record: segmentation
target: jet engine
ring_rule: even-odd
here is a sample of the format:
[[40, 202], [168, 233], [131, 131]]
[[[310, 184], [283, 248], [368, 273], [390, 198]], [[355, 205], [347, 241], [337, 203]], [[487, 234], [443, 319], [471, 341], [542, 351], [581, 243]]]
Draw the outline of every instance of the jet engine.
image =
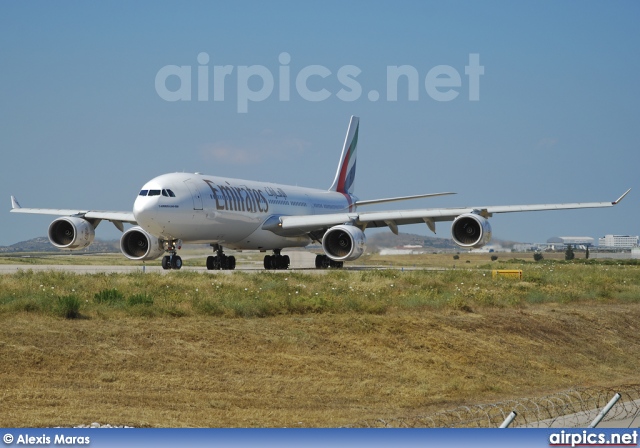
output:
[[329, 229], [324, 235], [322, 242], [323, 249], [328, 257], [335, 261], [351, 261], [357, 259], [364, 253], [366, 238], [364, 232], [352, 225], [338, 225]]
[[128, 258], [134, 260], [139, 260], [143, 261], [156, 259], [165, 252], [162, 241], [155, 237], [149, 234], [140, 227], [136, 226], [125, 231], [120, 240], [120, 244], [121, 252]]
[[489, 242], [491, 238], [491, 227], [487, 219], [475, 213], [461, 214], [453, 221], [451, 229], [452, 237], [455, 243], [461, 247], [470, 248], [480, 248]]
[[88, 221], [82, 218], [76, 217], [62, 217], [53, 221], [50, 225], [48, 231], [48, 236], [51, 243], [56, 247], [65, 249], [76, 250], [85, 248], [91, 244], [95, 237], [95, 230], [93, 225]]

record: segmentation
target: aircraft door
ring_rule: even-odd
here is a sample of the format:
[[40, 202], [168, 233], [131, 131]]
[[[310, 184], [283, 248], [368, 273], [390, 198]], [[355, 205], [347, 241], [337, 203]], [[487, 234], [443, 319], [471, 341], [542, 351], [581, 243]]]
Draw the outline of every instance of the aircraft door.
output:
[[186, 185], [190, 191], [193, 199], [194, 210], [203, 210], [203, 200], [200, 191], [194, 181], [190, 179], [185, 181]]

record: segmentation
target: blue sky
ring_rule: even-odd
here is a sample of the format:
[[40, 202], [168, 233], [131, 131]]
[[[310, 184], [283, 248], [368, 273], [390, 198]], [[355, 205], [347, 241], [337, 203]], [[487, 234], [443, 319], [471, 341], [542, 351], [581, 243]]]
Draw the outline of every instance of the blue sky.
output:
[[[443, 191], [457, 191], [457, 196], [388, 205], [384, 208], [406, 208], [615, 200], [629, 186], [635, 190], [615, 209], [497, 215], [491, 220], [495, 238], [533, 242], [559, 235], [601, 236], [608, 233], [637, 235], [640, 128], [640, 31], [638, 2], [429, 2], [315, 2], [66, 2], [0, 2], [0, 146], [3, 158], [0, 192], [6, 199], [0, 246], [43, 235], [52, 218], [9, 214], [11, 193], [28, 207], [130, 210], [138, 190], [148, 179], [167, 172], [189, 171], [321, 188], [331, 185], [350, 115], [361, 116], [356, 194], [362, 199]], [[166, 101], [156, 89], [156, 76], [166, 66], [191, 67], [191, 101]], [[408, 65], [418, 76], [417, 100], [409, 100], [406, 77], [399, 82], [397, 101], [387, 99], [387, 68]], [[457, 92], [456, 98], [441, 102], [428, 93], [429, 75], [444, 65], [461, 76], [454, 87], [437, 87], [436, 92]], [[296, 79], [311, 66], [323, 66], [330, 74], [305, 78], [309, 92], [327, 91], [330, 95], [322, 101], [309, 101], [297, 88]], [[478, 77], [478, 101], [470, 100], [470, 77], [464, 73], [472, 55], [477, 55], [485, 73]], [[224, 100], [214, 100], [214, 68], [232, 66], [224, 85]], [[198, 66], [208, 67], [208, 100], [198, 101]], [[240, 78], [253, 70], [268, 71], [275, 85], [268, 96], [262, 77]], [[249, 90], [266, 93], [262, 101], [246, 101], [247, 113], [239, 112], [241, 100]], [[361, 89], [360, 95], [344, 86], [337, 73], [357, 69], [347, 81]], [[106, 223], [96, 231], [99, 238], [118, 238], [118, 231]], [[169, 92], [184, 87], [174, 75], [163, 80]], [[429, 234], [425, 226], [407, 226], [402, 231]], [[281, 81], [289, 92], [289, 101], [282, 101]], [[448, 236], [448, 225], [440, 224], [438, 236]], [[336, 95], [342, 89], [351, 94], [348, 102]], [[198, 64], [200, 53], [210, 56], [207, 64]], [[380, 95], [376, 102], [369, 98], [373, 89]], [[283, 52], [289, 55], [288, 63], [281, 63]]]

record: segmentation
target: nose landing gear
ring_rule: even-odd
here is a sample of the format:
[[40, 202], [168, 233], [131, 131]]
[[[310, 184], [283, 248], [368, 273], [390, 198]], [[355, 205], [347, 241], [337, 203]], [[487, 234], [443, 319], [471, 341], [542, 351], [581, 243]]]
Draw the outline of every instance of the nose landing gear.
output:
[[177, 255], [177, 248], [180, 248], [182, 242], [174, 240], [175, 241], [164, 242], [165, 249], [170, 255], [165, 255], [162, 259], [162, 268], [166, 270], [180, 270], [183, 265], [181, 257]]
[[162, 268], [166, 270], [172, 269], [177, 270], [181, 269], [182, 265], [183, 265], [181, 257], [177, 255], [173, 254], [173, 255], [164, 256], [162, 260]]

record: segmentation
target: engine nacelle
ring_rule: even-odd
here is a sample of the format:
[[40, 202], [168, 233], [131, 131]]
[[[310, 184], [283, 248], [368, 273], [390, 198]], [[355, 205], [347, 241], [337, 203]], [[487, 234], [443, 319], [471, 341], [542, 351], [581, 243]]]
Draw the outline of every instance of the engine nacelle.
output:
[[453, 222], [451, 229], [452, 237], [455, 243], [461, 247], [470, 248], [480, 248], [489, 242], [491, 238], [491, 227], [487, 219], [475, 213], [469, 213], [458, 216]]
[[121, 251], [128, 259], [144, 261], [156, 259], [165, 252], [162, 241], [155, 237], [149, 234], [140, 227], [136, 226], [125, 231], [120, 240], [120, 245]]
[[48, 238], [53, 245], [59, 248], [73, 250], [77, 250], [85, 248], [91, 244], [95, 237], [95, 230], [92, 224], [88, 221], [82, 218], [74, 217], [62, 217], [53, 221], [50, 225], [48, 231]]
[[323, 249], [328, 257], [335, 261], [351, 261], [357, 259], [364, 253], [366, 240], [365, 233], [355, 226], [347, 225], [338, 225], [329, 229], [324, 235], [322, 242]]

